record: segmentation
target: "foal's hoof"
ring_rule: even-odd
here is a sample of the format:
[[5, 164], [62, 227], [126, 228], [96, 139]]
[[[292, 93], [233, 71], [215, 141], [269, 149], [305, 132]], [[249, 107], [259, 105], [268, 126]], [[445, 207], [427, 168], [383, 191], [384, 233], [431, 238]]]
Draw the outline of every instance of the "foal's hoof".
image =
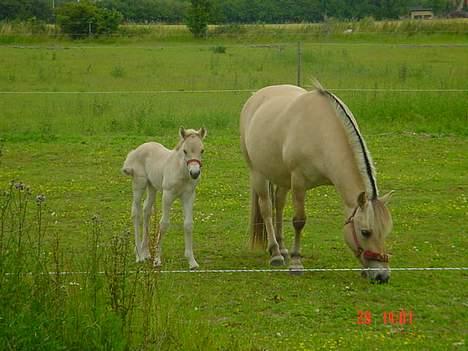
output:
[[292, 275], [300, 276], [304, 274], [304, 269], [303, 265], [293, 265], [289, 266], [289, 273]]
[[275, 256], [270, 259], [270, 265], [273, 266], [280, 266], [284, 265], [284, 257], [281, 255], [277, 256]]
[[191, 270], [197, 270], [199, 268], [199, 264], [195, 261], [191, 262], [189, 262], [190, 271]]
[[280, 252], [284, 259], [285, 260], [287, 260], [289, 258], [289, 254], [287, 249], [282, 249]]
[[153, 266], [156, 267], [161, 267], [162, 265], [162, 263], [160, 258], [155, 258], [153, 262]]

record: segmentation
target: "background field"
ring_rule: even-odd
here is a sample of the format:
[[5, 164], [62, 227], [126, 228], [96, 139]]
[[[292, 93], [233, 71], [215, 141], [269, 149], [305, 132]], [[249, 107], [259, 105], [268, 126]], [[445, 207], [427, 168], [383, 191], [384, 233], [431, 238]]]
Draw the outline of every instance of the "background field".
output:
[[[183, 44], [179, 41], [154, 42], [48, 42], [41, 46], [0, 46], [0, 185], [7, 190], [11, 179], [26, 182], [34, 194], [24, 210], [27, 194], [13, 187], [10, 195], [2, 194], [2, 207], [13, 197], [13, 208], [2, 214], [1, 270], [18, 274], [1, 277], [0, 289], [3, 302], [0, 311], [0, 340], [7, 349], [127, 349], [249, 349], [253, 350], [354, 349], [465, 349], [468, 315], [467, 273], [460, 272], [394, 272], [388, 285], [371, 285], [356, 273], [310, 273], [298, 278], [280, 273], [218, 274], [145, 274], [133, 261], [130, 215], [131, 181], [118, 173], [127, 152], [144, 141], [157, 140], [168, 146], [175, 145], [178, 126], [208, 128], [204, 171], [195, 208], [195, 254], [202, 268], [267, 268], [267, 254], [247, 250], [248, 175], [238, 147], [238, 113], [252, 90], [271, 84], [296, 82], [296, 42], [277, 43], [271, 34], [265, 45], [250, 46], [228, 38]], [[410, 45], [385, 44], [384, 36], [361, 43], [344, 39], [318, 43], [312, 39], [303, 43], [303, 84], [308, 85], [314, 76], [344, 99], [356, 116], [377, 166], [380, 191], [397, 190], [391, 206], [396, 226], [388, 241], [393, 267], [468, 266], [467, 212], [468, 92], [468, 42], [458, 35], [448, 46], [439, 40], [419, 38]], [[342, 240], [342, 206], [333, 188], [311, 190], [307, 203], [308, 221], [303, 242], [305, 267], [359, 267]], [[173, 210], [173, 225], [165, 242], [165, 269], [186, 269], [179, 204]], [[412, 325], [383, 324], [382, 312], [413, 311]], [[19, 272], [58, 270], [91, 272], [87, 275], [25, 277]], [[348, 88], [389, 89], [443, 89], [434, 92], [339, 91]], [[370, 325], [357, 325], [359, 311], [370, 311], [374, 317]], [[192, 93], [187, 90], [247, 90], [236, 92]], [[34, 204], [34, 195], [42, 193], [48, 198], [40, 207]], [[287, 224], [286, 236], [290, 244], [293, 232]], [[23, 233], [24, 242], [18, 243], [18, 233]], [[44, 210], [39, 221], [38, 208]], [[292, 215], [288, 206], [286, 219]]]

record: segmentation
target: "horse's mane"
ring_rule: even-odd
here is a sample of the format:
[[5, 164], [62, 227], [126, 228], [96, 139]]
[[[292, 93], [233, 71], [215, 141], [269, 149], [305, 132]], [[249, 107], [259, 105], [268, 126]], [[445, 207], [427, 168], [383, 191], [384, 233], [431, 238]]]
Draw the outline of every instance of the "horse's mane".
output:
[[335, 109], [339, 118], [342, 122], [355, 156], [359, 169], [365, 180], [366, 190], [372, 200], [378, 198], [378, 191], [376, 177], [376, 171], [369, 151], [366, 145], [365, 141], [360, 132], [356, 121], [352, 113], [346, 105], [335, 95], [322, 87], [320, 83], [315, 79], [314, 85], [319, 93], [328, 97], [331, 103]]
[[174, 149], [175, 150], [177, 151], [180, 150], [180, 149], [187, 138], [193, 135], [199, 136], [198, 131], [197, 131], [193, 129], [186, 129], [185, 132], [186, 134], [184, 139], [180, 138], [179, 142], [177, 144]]

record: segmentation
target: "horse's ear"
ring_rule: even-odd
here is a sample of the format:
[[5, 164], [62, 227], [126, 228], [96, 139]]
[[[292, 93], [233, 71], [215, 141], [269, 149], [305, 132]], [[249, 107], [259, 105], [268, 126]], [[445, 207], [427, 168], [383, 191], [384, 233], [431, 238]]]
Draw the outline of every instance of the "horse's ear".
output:
[[358, 206], [363, 209], [367, 202], [367, 194], [365, 192], [361, 192], [358, 196], [357, 203], [358, 201]]
[[179, 136], [180, 134], [181, 139], [185, 139], [186, 135], [186, 131], [185, 131], [184, 127], [180, 127], [179, 132]]
[[384, 205], [387, 205], [390, 201], [394, 193], [393, 189], [392, 191], [391, 191], [379, 198], [380, 201], [383, 202]]
[[198, 132], [199, 136], [200, 134], [201, 139], [203, 139], [207, 136], [207, 132], [206, 128], [202, 127]]

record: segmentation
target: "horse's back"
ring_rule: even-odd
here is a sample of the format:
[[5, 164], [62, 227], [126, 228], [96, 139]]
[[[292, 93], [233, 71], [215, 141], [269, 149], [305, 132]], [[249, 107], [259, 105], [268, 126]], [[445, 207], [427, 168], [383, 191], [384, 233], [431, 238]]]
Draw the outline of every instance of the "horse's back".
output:
[[129, 152], [123, 166], [122, 171], [125, 175], [130, 175], [134, 177], [148, 177], [148, 174], [151, 169], [158, 166], [158, 164], [163, 164], [169, 155], [170, 151], [162, 145], [156, 142], [148, 142], [143, 144], [142, 144], [135, 149]]
[[241, 133], [243, 133], [251, 120], [260, 108], [261, 110], [272, 103], [275, 105], [281, 104], [281, 101], [287, 102], [307, 92], [305, 89], [291, 85], [277, 85], [273, 86], [269, 86], [261, 89], [251, 96], [244, 105], [241, 114]]
[[[336, 133], [340, 134], [342, 129], [328, 97], [319, 89], [310, 92], [298, 87], [286, 85], [263, 88], [253, 95], [245, 104], [241, 117], [241, 142], [244, 155], [251, 170], [256, 171], [268, 177], [270, 181], [278, 185], [289, 186], [292, 172], [296, 170], [307, 173], [312, 182], [323, 182], [322, 175], [325, 161], [323, 155], [323, 150], [328, 138], [333, 138]], [[314, 159], [308, 164], [309, 170], [299, 170], [299, 165], [304, 163], [305, 158]]]

